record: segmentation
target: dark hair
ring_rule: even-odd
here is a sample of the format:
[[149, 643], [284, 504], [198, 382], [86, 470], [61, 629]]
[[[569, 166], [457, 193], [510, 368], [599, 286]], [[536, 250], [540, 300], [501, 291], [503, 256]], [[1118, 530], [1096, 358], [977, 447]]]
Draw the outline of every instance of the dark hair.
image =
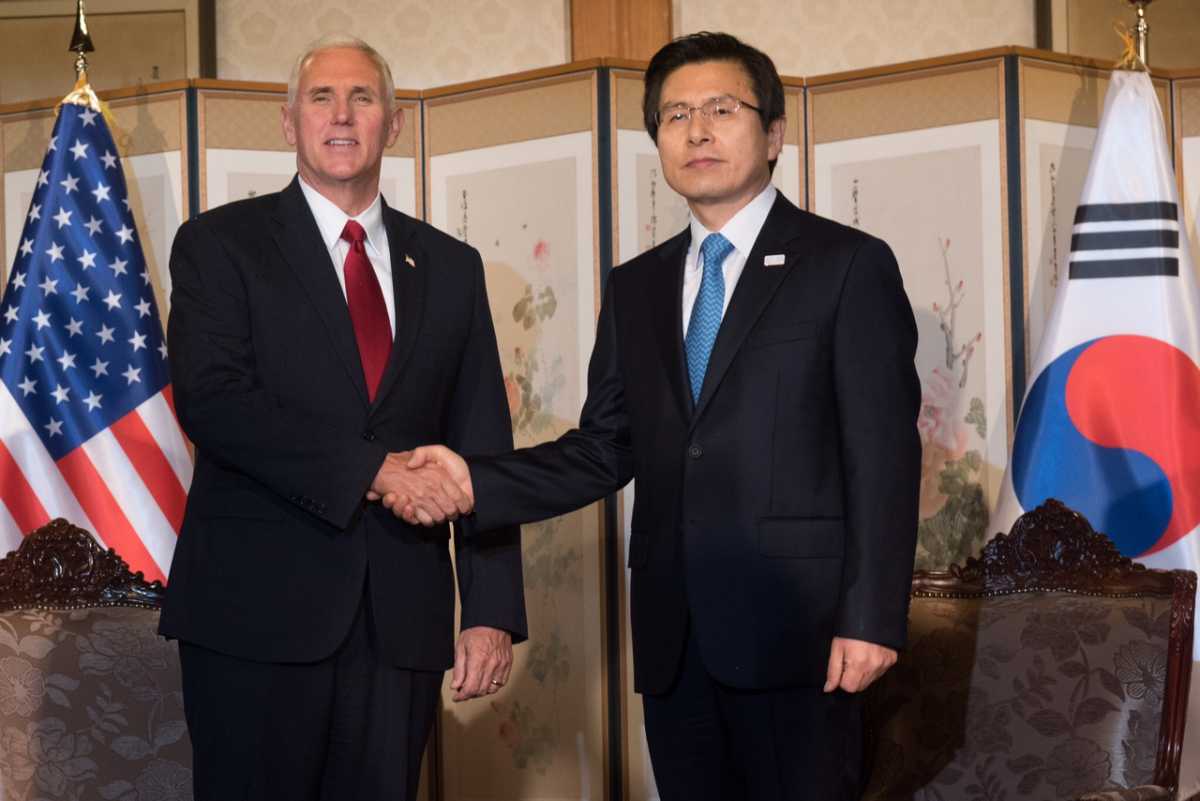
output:
[[651, 138], [657, 142], [658, 126], [656, 116], [660, 102], [662, 87], [667, 77], [676, 70], [688, 64], [716, 61], [730, 61], [738, 64], [750, 78], [764, 131], [776, 120], [785, 117], [785, 101], [782, 83], [774, 64], [766, 54], [728, 34], [703, 31], [675, 39], [660, 49], [651, 60], [644, 77], [643, 115], [645, 127]]

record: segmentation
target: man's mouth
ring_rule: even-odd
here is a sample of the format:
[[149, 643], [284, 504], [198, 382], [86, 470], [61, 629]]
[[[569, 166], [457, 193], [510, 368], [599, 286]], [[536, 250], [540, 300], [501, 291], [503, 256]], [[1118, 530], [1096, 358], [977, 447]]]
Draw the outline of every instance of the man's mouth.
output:
[[336, 147], [352, 147], [357, 145], [358, 141], [354, 139], [340, 138], [334, 138], [326, 140], [326, 145]]

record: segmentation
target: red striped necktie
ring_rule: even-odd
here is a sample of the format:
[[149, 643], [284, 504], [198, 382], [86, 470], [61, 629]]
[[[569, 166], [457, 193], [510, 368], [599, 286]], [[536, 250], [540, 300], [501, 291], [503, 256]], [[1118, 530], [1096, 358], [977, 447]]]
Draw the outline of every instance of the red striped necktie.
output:
[[359, 223], [348, 219], [341, 235], [350, 245], [344, 264], [344, 274], [347, 300], [369, 398], [373, 402], [389, 356], [392, 344], [391, 328], [384, 298], [379, 282], [365, 249], [366, 232]]

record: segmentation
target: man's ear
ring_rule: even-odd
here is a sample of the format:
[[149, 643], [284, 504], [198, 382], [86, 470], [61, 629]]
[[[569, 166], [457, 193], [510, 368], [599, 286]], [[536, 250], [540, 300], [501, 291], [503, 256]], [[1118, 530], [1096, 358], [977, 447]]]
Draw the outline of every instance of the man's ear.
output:
[[786, 129], [786, 117], [780, 117], [770, 123], [767, 130], [768, 146], [768, 161], [773, 161], [778, 158], [783, 146]]
[[290, 146], [295, 146], [297, 142], [294, 121], [292, 118], [291, 109], [289, 105], [285, 103], [281, 107], [281, 127], [285, 139]]
[[391, 147], [395, 142], [403, 128], [404, 122], [404, 108], [398, 106], [393, 108], [389, 123], [389, 129], [387, 137], [387, 146]]

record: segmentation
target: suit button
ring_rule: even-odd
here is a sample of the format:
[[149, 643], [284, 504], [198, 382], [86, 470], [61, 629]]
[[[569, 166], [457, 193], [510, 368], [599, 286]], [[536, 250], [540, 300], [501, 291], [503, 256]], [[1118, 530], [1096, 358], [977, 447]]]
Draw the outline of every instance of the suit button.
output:
[[693, 459], [699, 459], [703, 454], [703, 450], [700, 446], [696, 444], [691, 444], [688, 449], [688, 455]]
[[367, 430], [362, 433], [362, 439], [369, 442], [374, 442], [377, 438], [375, 433], [371, 430]]

